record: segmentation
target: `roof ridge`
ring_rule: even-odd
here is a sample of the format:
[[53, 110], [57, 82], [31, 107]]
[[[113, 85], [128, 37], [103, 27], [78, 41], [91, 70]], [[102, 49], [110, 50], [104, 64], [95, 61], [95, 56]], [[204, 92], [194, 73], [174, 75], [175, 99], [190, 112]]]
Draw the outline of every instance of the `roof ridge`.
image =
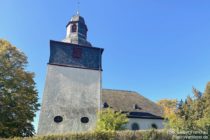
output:
[[114, 89], [102, 88], [102, 90], [117, 91], [127, 92], [136, 93], [138, 94], [138, 92], [129, 90], [124, 90], [118, 89]]

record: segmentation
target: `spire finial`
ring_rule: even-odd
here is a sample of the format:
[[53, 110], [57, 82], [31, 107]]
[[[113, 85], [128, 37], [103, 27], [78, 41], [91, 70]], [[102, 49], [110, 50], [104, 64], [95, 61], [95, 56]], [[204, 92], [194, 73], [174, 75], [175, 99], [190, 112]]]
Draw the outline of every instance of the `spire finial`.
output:
[[79, 15], [80, 13], [80, 2], [81, 1], [77, 0], [77, 13], [75, 14]]

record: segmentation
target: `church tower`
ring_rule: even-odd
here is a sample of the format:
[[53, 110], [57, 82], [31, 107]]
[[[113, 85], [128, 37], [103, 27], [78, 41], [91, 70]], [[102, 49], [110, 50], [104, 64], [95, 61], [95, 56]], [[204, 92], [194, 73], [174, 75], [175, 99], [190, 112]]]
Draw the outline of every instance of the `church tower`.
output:
[[66, 38], [62, 41], [50, 41], [50, 57], [49, 62], [47, 66], [47, 73], [45, 86], [42, 100], [42, 104], [39, 121], [38, 130], [38, 135], [57, 134], [72, 132], [78, 132], [91, 130], [95, 128], [97, 117], [97, 112], [100, 108], [101, 80], [102, 69], [101, 64], [102, 55], [103, 49], [94, 47], [87, 40], [87, 33], [88, 29], [85, 23], [85, 19], [78, 14], [71, 18], [66, 27]]

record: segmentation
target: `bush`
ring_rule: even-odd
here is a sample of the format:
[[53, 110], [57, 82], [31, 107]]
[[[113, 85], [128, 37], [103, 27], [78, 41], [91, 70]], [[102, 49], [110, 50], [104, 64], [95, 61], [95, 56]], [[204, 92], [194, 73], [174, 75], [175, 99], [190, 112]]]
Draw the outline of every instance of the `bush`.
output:
[[[40, 136], [25, 138], [11, 138], [11, 140], [23, 140], [21, 139], [28, 140], [172, 140], [172, 134], [165, 131], [159, 130], [144, 130], [146, 131], [141, 130], [137, 131], [132, 131], [128, 130], [126, 131], [99, 131], [80, 133], [71, 133], [63, 135], [54, 135], [44, 136]], [[9, 140], [7, 139], [1, 139], [4, 140]]]
[[110, 108], [106, 108], [108, 109], [104, 109], [99, 112], [98, 113], [98, 119], [96, 125], [96, 131], [113, 131], [122, 130], [124, 129], [124, 125], [127, 124], [128, 120], [128, 119], [125, 114], [120, 113], [122, 112], [117, 112]]

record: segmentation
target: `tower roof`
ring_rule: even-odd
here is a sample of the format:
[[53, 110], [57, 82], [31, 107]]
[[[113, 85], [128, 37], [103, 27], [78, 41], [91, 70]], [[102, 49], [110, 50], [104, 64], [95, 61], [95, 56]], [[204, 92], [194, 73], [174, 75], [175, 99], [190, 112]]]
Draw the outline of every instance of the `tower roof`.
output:
[[87, 33], [88, 29], [85, 22], [84, 18], [78, 14], [77, 14], [73, 16], [72, 15], [71, 19], [66, 26], [67, 30], [66, 31], [66, 38], [62, 41], [69, 43], [85, 46], [89, 47], [93, 46], [87, 41]]
[[73, 15], [70, 20], [66, 26], [66, 28], [69, 24], [78, 22], [79, 23], [86, 25], [85, 22], [84, 18], [81, 16], [77, 14], [78, 15]]
[[77, 14], [77, 15], [72, 16], [71, 21], [80, 21], [84, 23], [85, 23], [84, 18], [81, 16]]

